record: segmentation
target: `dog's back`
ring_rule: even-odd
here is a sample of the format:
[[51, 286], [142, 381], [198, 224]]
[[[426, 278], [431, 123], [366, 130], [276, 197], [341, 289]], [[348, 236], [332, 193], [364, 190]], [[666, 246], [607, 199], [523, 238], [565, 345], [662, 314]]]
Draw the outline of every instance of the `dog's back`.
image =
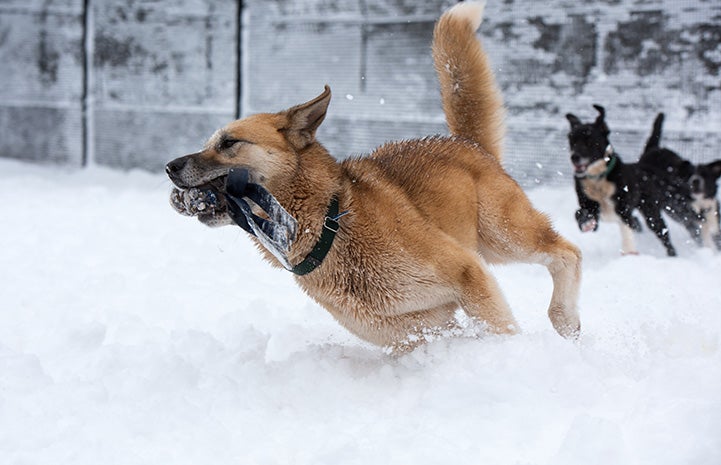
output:
[[[432, 306], [422, 313], [426, 321], [445, 321], [458, 303], [469, 316], [485, 321], [491, 331], [500, 333], [515, 332], [518, 327], [486, 264], [520, 262], [544, 264], [549, 270], [555, 285], [548, 312], [555, 329], [563, 336], [575, 337], [580, 329], [576, 303], [580, 278], [581, 255], [579, 250], [554, 231], [547, 217], [533, 208], [519, 185], [506, 173], [501, 164], [504, 115], [502, 99], [489, 62], [474, 32], [482, 20], [483, 3], [467, 2], [455, 5], [440, 18], [434, 31], [433, 56], [440, 83], [443, 106], [451, 135], [388, 143], [378, 148], [368, 157], [347, 160], [343, 164], [344, 175], [351, 180], [354, 210], [351, 220], [357, 234], [377, 238], [364, 244], [356, 240], [347, 253], [362, 256], [366, 264], [365, 275], [348, 287], [363, 290], [371, 269], [378, 273], [376, 282], [388, 284], [388, 292], [383, 297], [390, 313], [404, 312], [403, 323], [417, 325], [416, 316], [405, 312], [409, 306]], [[406, 296], [396, 302], [397, 289], [409, 289], [414, 297], [410, 302]], [[380, 289], [369, 289], [369, 300], [379, 298], [374, 294]], [[383, 261], [372, 263], [372, 255], [383, 256]], [[393, 271], [399, 268], [406, 270], [401, 276]], [[411, 284], [405, 276], [415, 276]], [[394, 331], [401, 325], [399, 316]]]
[[[494, 202], [493, 197], [500, 192], [507, 192], [497, 184], [515, 183], [501, 165], [505, 127], [503, 101], [488, 59], [474, 33], [481, 24], [484, 4], [480, 1], [456, 4], [439, 19], [434, 29], [433, 54], [435, 68], [439, 77], [442, 102], [451, 137], [436, 136], [388, 143], [378, 148], [368, 157], [350, 160], [343, 165], [356, 180], [371, 180], [375, 183], [388, 183], [386, 189], [397, 189], [437, 227], [467, 246], [475, 247], [478, 241], [476, 233], [478, 221], [478, 186], [481, 182], [486, 188], [486, 203], [499, 205], [504, 199]], [[486, 260], [495, 261], [492, 256]]]

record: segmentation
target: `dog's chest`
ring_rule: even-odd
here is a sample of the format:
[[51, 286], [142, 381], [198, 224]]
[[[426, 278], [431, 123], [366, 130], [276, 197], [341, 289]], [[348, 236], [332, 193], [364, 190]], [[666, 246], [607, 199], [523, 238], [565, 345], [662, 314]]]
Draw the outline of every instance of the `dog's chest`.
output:
[[588, 198], [599, 203], [602, 215], [609, 215], [614, 213], [614, 205], [612, 198], [616, 191], [616, 186], [604, 178], [599, 179], [583, 179], [581, 182], [584, 192]]
[[693, 200], [692, 204], [692, 208], [699, 214], [706, 216], [713, 216], [717, 214], [716, 209], [717, 204], [715, 199], [700, 198]]
[[702, 231], [702, 240], [706, 246], [711, 247], [711, 237], [719, 234], [719, 213], [717, 199], [711, 199], [703, 198], [701, 199], [695, 199], [692, 204], [692, 208], [703, 217], [704, 221], [701, 231]]

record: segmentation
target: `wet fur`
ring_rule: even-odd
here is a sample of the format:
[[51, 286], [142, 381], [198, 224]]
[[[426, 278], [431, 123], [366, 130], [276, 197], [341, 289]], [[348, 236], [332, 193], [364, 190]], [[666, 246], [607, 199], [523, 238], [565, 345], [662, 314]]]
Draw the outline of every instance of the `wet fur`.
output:
[[[485, 53], [474, 33], [482, 18], [483, 3], [464, 2], [450, 9], [439, 19], [434, 32], [433, 54], [440, 81], [442, 99], [452, 136], [394, 142], [381, 146], [369, 155], [337, 162], [315, 138], [315, 132], [325, 116], [330, 98], [330, 89], [309, 102], [278, 113], [253, 115], [230, 124], [213, 135], [203, 151], [169, 162], [167, 170], [172, 181], [180, 188], [211, 182], [232, 167], [248, 167], [253, 181], [264, 185], [297, 220], [300, 233], [289, 254], [290, 263], [300, 263], [319, 238], [326, 209], [332, 196], [338, 197], [341, 211], [347, 211], [329, 254], [315, 271], [295, 278], [301, 287], [351, 332], [368, 341], [400, 351], [409, 350], [424, 341], [427, 334], [456, 328], [455, 309], [462, 308], [469, 317], [485, 323], [491, 333], [512, 334], [520, 330], [489, 268], [488, 264], [519, 262], [544, 264], [552, 275], [554, 288], [548, 313], [554, 328], [564, 337], [576, 337], [580, 330], [577, 301], [581, 270], [581, 252], [553, 229], [547, 217], [534, 209], [518, 184], [506, 173], [500, 163], [504, 127], [502, 100]], [[227, 224], [228, 219], [222, 217], [203, 221], [212, 225]], [[261, 247], [266, 259], [278, 266], [277, 260]]]

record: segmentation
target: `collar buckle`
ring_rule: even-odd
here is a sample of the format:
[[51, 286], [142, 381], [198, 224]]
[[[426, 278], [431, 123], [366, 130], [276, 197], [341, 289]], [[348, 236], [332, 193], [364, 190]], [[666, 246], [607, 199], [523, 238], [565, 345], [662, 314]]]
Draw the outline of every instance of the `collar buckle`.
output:
[[326, 216], [324, 222], [324, 227], [334, 233], [338, 232], [340, 226], [338, 222], [336, 219]]
[[311, 272], [321, 265], [332, 245], [337, 232], [339, 231], [340, 225], [337, 220], [349, 211], [338, 214], [339, 206], [338, 200], [334, 195], [331, 200], [323, 222], [323, 226], [320, 237], [314, 247], [304, 260], [289, 270], [299, 276], [305, 275]]

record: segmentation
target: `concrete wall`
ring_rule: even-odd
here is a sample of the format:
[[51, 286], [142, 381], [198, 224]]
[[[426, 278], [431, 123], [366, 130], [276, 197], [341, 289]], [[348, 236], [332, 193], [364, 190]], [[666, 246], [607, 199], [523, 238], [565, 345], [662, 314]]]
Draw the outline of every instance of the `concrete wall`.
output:
[[0, 3], [0, 124], [0, 155], [36, 161], [48, 161], [78, 165], [82, 163], [83, 145], [83, 104], [84, 88], [83, 5], [81, 0], [47, 2], [15, 0]]
[[[334, 96], [329, 115], [318, 136], [338, 158], [366, 152], [385, 140], [446, 132], [429, 50], [433, 21], [453, 0], [251, 0], [241, 1], [219, 0], [0, 0], [0, 156], [81, 166], [88, 163], [159, 170], [168, 159], [197, 150], [215, 128], [240, 114], [279, 110], [312, 98], [330, 83]], [[721, 157], [721, 4], [716, 0], [546, 0], [490, 0], [481, 34], [495, 65], [508, 108], [507, 168], [524, 184], [568, 181], [565, 113], [573, 112], [583, 119], [596, 117], [591, 103], [604, 104], [617, 150], [635, 160], [657, 111], [666, 111], [665, 143], [696, 162]]]

